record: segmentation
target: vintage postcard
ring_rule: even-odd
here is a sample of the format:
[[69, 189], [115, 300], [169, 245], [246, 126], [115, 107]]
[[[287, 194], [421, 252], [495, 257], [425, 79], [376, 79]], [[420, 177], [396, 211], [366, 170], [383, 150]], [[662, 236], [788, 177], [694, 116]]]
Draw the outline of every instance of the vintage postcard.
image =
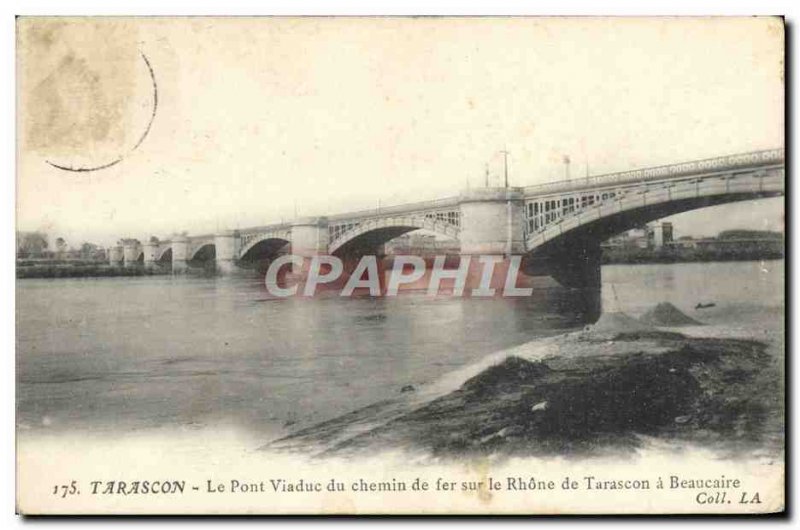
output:
[[21, 17], [17, 19], [16, 388], [17, 512], [24, 514], [772, 514], [785, 510], [785, 280], [784, 21], [779, 17], [629, 18], [577, 17]]

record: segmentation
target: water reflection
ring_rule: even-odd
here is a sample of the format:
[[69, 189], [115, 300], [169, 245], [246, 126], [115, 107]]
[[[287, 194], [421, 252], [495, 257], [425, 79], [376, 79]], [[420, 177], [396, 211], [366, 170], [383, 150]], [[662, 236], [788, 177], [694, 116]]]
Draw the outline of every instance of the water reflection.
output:
[[[40, 432], [67, 430], [122, 432], [150, 428], [229, 424], [267, 435], [288, 423], [321, 421], [397, 394], [404, 386], [430, 382], [489, 353], [523, 343], [538, 337], [577, 328], [598, 318], [600, 293], [539, 289], [532, 297], [515, 299], [435, 298], [414, 294], [388, 298], [338, 298], [266, 300], [260, 280], [219, 280], [200, 278], [141, 277], [88, 280], [24, 280], [17, 283], [17, 403], [20, 428]], [[667, 299], [690, 314], [698, 297], [718, 304], [702, 316], [707, 323], [743, 317], [731, 309], [752, 306], [759, 311], [782, 311], [783, 263], [769, 263], [765, 274], [760, 264], [716, 264], [604, 267], [603, 303], [613, 300], [612, 284], [623, 310], [635, 315]]]
[[337, 298], [265, 300], [263, 286], [257, 279], [221, 280], [202, 278], [147, 277], [93, 280], [28, 280], [18, 283], [18, 402], [20, 425], [30, 429], [128, 430], [173, 425], [196, 425], [222, 421], [257, 429], [295, 421], [325, 418], [379, 400], [405, 385], [429, 382], [452, 369], [474, 361], [488, 353], [528, 341], [532, 338], [581, 326], [591, 315], [586, 298], [578, 293], [539, 291], [530, 299], [464, 299], [411, 294], [390, 298]]

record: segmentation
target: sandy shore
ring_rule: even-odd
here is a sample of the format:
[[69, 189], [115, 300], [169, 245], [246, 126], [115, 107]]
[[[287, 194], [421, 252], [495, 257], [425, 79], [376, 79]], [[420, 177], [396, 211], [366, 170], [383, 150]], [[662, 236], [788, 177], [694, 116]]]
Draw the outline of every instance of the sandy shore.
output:
[[[414, 388], [386, 387], [386, 399], [321, 423], [312, 419], [264, 446], [264, 434], [239, 429], [235, 425], [133, 432], [123, 436], [76, 433], [46, 437], [36, 433], [18, 433], [18, 486], [25, 499], [17, 507], [27, 513], [307, 513], [314, 511], [333, 513], [641, 513], [655, 511], [674, 513], [741, 513], [773, 511], [783, 509], [782, 331], [762, 329], [757, 342], [740, 327], [692, 324], [680, 328], [649, 325], [619, 313], [610, 313], [589, 329], [533, 341], [491, 355], [429, 384], [415, 383]], [[707, 479], [723, 476], [740, 480], [743, 487], [729, 491], [734, 504], [698, 504], [699, 489], [595, 490], [564, 495], [556, 491], [437, 491], [430, 494], [372, 492], [356, 493], [356, 484], [401, 481], [411, 485], [421, 477], [473, 484], [493, 478], [505, 486], [509, 480], [548, 480], [560, 485], [566, 476], [580, 480], [638, 480]], [[199, 490], [183, 500], [171, 497], [83, 495], [53, 502], [52, 484], [77, 482], [87, 488], [92, 480], [132, 481], [178, 479]], [[339, 493], [206, 493], [207, 484], [268, 483], [272, 480], [328, 482], [336, 478], [347, 490]], [[760, 492], [763, 504], [739, 504], [743, 492]]]
[[398, 449], [446, 459], [490, 454], [503, 456], [592, 455], [632, 452], [651, 439], [658, 443], [704, 445], [729, 455], [765, 451], [778, 454], [782, 451], [782, 386], [776, 360], [765, 342], [739, 337], [731, 337], [686, 318], [673, 307], [659, 306], [638, 321], [621, 313], [606, 314], [593, 326], [579, 332], [539, 340], [489, 356], [482, 362], [453, 373], [432, 385], [411, 389], [383, 401], [293, 433], [267, 445], [264, 449], [317, 454], [321, 456], [343, 456]]

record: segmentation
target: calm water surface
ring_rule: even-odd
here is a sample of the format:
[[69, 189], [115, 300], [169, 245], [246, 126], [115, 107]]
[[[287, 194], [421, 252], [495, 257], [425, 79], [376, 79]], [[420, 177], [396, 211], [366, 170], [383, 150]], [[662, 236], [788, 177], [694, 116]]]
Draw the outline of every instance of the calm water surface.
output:
[[[69, 431], [115, 434], [168, 427], [189, 429], [225, 426], [245, 429], [267, 437], [287, 426], [319, 421], [398, 394], [404, 385], [424, 384], [490, 353], [541, 337], [582, 327], [591, 318], [580, 295], [538, 290], [532, 298], [516, 300], [434, 299], [414, 295], [377, 299], [264, 300], [263, 287], [256, 280], [223, 280], [192, 278], [142, 277], [130, 278], [23, 280], [17, 282], [17, 423], [22, 433], [41, 434]], [[608, 266], [603, 269], [603, 302], [605, 309], [622, 310], [636, 316], [661, 301], [669, 301], [703, 322], [751, 330], [770, 329], [782, 338], [784, 303], [784, 266], [782, 261], [699, 264]], [[715, 302], [715, 308], [694, 311], [697, 302]]]

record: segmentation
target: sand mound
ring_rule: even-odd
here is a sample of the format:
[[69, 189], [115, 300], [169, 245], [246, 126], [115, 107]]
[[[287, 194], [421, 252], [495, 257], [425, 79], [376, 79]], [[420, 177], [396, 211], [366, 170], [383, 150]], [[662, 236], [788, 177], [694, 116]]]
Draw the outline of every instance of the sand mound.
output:
[[[763, 369], [770, 358], [763, 343], [731, 339], [695, 339], [677, 335], [662, 339], [668, 350], [648, 354], [648, 343], [639, 343], [640, 348], [631, 352], [608, 353], [606, 343], [590, 346], [606, 354], [577, 357], [555, 357], [532, 362], [513, 355], [484, 369], [453, 391], [384, 422], [368, 422], [381, 407], [370, 406], [323, 423], [268, 445], [269, 449], [290, 450], [305, 454], [312, 450], [319, 456], [370, 454], [384, 450], [409, 449], [439, 458], [485, 457], [489, 454], [517, 455], [596, 455], [632, 451], [642, 446], [640, 435], [675, 440], [679, 445], [690, 439], [709, 444], [753, 444], [761, 450], [767, 410], [773, 401], [773, 372]], [[612, 314], [605, 321], [632, 324], [624, 315]], [[372, 424], [370, 429], [352, 429], [353, 425]]]
[[667, 302], [662, 302], [657, 305], [639, 318], [640, 322], [655, 326], [672, 327], [694, 325], [701, 325], [702, 323], [690, 317], [682, 312], [672, 304]]
[[614, 334], [630, 332], [649, 331], [653, 330], [653, 327], [643, 322], [637, 320], [621, 312], [610, 312], [603, 313], [596, 323], [589, 328], [589, 332], [600, 334]]

